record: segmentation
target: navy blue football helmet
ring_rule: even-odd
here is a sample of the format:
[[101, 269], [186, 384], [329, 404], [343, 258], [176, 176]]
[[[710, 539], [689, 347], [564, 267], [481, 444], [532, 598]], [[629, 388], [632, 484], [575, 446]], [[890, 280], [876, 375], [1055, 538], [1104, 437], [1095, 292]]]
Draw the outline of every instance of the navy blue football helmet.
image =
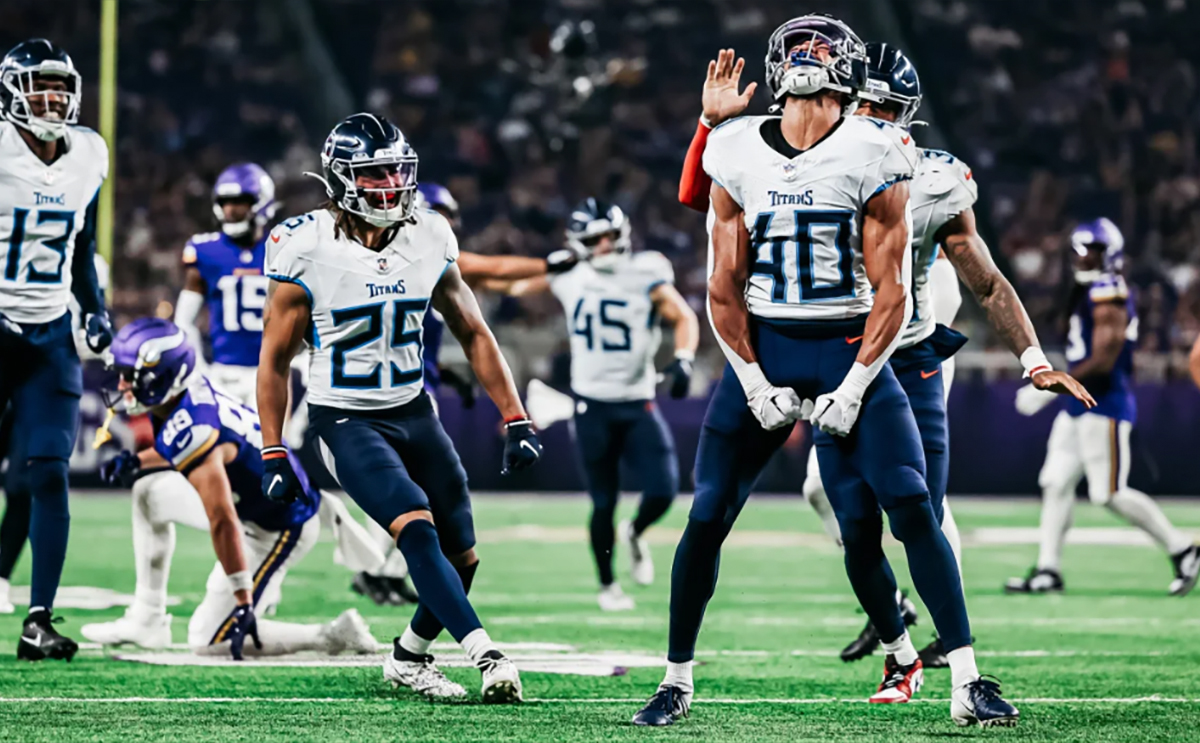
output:
[[368, 113], [358, 113], [347, 118], [335, 126], [327, 138], [321, 155], [323, 178], [329, 197], [345, 211], [358, 216], [374, 226], [383, 227], [411, 220], [416, 206], [418, 156], [399, 129], [384, 117]]
[[859, 93], [859, 98], [876, 103], [891, 103], [899, 106], [899, 112], [895, 123], [904, 127], [910, 126], [922, 100], [921, 85], [917, 71], [911, 60], [899, 49], [886, 43], [872, 42], [866, 46], [868, 61], [867, 66], [868, 80], [866, 85]]
[[5, 118], [32, 133], [41, 140], [52, 141], [63, 137], [68, 126], [78, 122], [82, 84], [80, 77], [69, 55], [62, 49], [48, 40], [39, 38], [22, 42], [10, 50], [0, 62], [0, 103]]
[[[565, 235], [568, 247], [578, 255], [583, 256], [598, 270], [612, 270], [631, 253], [631, 224], [628, 217], [619, 206], [595, 198], [589, 197], [579, 204], [570, 215]], [[605, 235], [612, 239], [614, 248], [610, 251], [597, 256], [593, 252]]]
[[831, 90], [854, 96], [866, 83], [866, 46], [848, 25], [828, 15], [811, 14], [789, 20], [776, 29], [770, 37], [765, 61], [767, 86], [774, 100], [778, 101], [786, 96], [807, 96], [823, 90]]

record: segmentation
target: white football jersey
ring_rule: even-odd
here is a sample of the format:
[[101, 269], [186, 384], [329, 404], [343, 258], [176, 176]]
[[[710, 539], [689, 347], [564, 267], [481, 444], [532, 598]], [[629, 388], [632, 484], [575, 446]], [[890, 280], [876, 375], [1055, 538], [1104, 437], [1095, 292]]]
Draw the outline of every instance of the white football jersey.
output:
[[939, 150], [923, 149], [919, 152], [921, 157], [910, 191], [910, 202], [913, 220], [913, 285], [914, 307], [913, 316], [903, 333], [900, 348], [912, 346], [928, 337], [934, 331], [936, 322], [930, 272], [938, 256], [939, 246], [934, 238], [938, 230], [956, 216], [975, 204], [978, 194], [977, 184], [969, 167], [949, 153]]
[[650, 294], [657, 286], [675, 281], [672, 265], [660, 252], [646, 251], [636, 253], [618, 264], [614, 271], [599, 271], [585, 260], [569, 271], [550, 277], [550, 289], [563, 306], [570, 337], [571, 359], [571, 388], [579, 396], [609, 402], [654, 399], [657, 376], [653, 359], [661, 342], [661, 330]]
[[59, 145], [66, 144], [66, 152], [48, 166], [29, 149], [14, 123], [0, 120], [0, 311], [12, 320], [23, 323], [45, 323], [58, 319], [68, 311], [72, 281], [72, 265], [76, 236], [84, 226], [88, 209], [107, 176], [109, 165], [107, 145], [98, 133], [85, 127], [71, 125]]
[[846, 117], [825, 139], [791, 159], [766, 143], [760, 130], [772, 116], [754, 116], [735, 119], [720, 125], [710, 134], [703, 159], [704, 170], [742, 207], [754, 262], [746, 289], [746, 301], [750, 314], [765, 318], [837, 321], [867, 314], [873, 305], [873, 292], [864, 269], [861, 242], [862, 215], [869, 200], [896, 182], [912, 179], [919, 156], [908, 132], [887, 122], [856, 116]]
[[272, 230], [267, 241], [266, 272], [270, 279], [301, 285], [310, 297], [312, 319], [307, 340], [309, 347], [309, 403], [351, 410], [389, 409], [410, 402], [421, 393], [423, 379], [423, 348], [422, 325], [433, 291], [448, 266], [458, 259], [458, 243], [447, 220], [431, 210], [417, 210], [414, 223], [403, 226], [389, 245], [375, 252], [335, 231], [333, 215], [324, 208], [286, 220]]

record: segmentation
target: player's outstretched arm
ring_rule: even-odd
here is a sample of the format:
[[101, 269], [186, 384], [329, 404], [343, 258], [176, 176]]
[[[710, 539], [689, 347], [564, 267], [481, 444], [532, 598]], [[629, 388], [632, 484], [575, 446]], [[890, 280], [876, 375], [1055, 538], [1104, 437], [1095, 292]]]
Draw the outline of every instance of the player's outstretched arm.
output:
[[282, 442], [283, 428], [288, 409], [288, 398], [291, 362], [300, 349], [310, 321], [310, 306], [307, 293], [301, 286], [272, 279], [268, 286], [268, 293], [264, 314], [264, 327], [257, 378], [257, 403], [263, 439], [264, 449], [280, 446]]
[[724, 188], [714, 183], [710, 192], [714, 221], [711, 228], [713, 267], [708, 282], [708, 316], [719, 345], [740, 382], [746, 395], [748, 406], [764, 429], [770, 430], [793, 424], [800, 416], [801, 402], [794, 389], [775, 387], [767, 380], [750, 341], [749, 326], [749, 312], [745, 299], [750, 263], [749, 235], [745, 226], [743, 209]]
[[456, 265], [451, 265], [442, 276], [433, 293], [432, 304], [442, 315], [447, 326], [460, 343], [477, 378], [506, 420], [527, 417], [508, 366], [490, 329], [484, 319], [474, 296]]
[[972, 292], [987, 314], [990, 322], [1003, 341], [1021, 362], [1036, 388], [1061, 394], [1069, 394], [1091, 406], [1096, 403], [1082, 386], [1067, 373], [1053, 370], [1042, 351], [1032, 323], [1015, 289], [994, 263], [987, 245], [977, 231], [973, 208], [968, 208], [940, 228], [935, 236], [963, 282]]
[[575, 266], [581, 257], [571, 250], [564, 249], [553, 252], [545, 258], [506, 255], [500, 256], [463, 252], [459, 254], [457, 264], [464, 281], [474, 288], [484, 288], [489, 281], [510, 282], [535, 279], [550, 274], [564, 272]]
[[550, 285], [548, 277], [544, 276], [538, 276], [533, 278], [512, 280], [489, 278], [476, 283], [472, 283], [473, 288], [513, 297], [523, 297], [536, 295], [549, 291]]
[[740, 115], [748, 106], [757, 86], [756, 82], [751, 82], [741, 94], [737, 91], [745, 61], [741, 57], [734, 62], [735, 52], [731, 49], [721, 49], [716, 60], [709, 62], [707, 74], [702, 93], [702, 115], [686, 155], [677, 198], [684, 205], [697, 211], [704, 212], [708, 210], [712, 180], [703, 169], [702, 160], [709, 132], [722, 122]]

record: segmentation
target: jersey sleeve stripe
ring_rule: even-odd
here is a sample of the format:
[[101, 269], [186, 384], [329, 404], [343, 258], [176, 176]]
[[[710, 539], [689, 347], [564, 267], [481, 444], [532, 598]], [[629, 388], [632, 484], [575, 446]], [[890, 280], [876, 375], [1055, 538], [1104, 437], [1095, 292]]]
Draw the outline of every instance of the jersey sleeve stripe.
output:
[[285, 283], [288, 283], [300, 286], [306, 293], [309, 299], [311, 305], [313, 302], [313, 294], [309, 287], [299, 278], [290, 277], [279, 274], [266, 274], [269, 279]]
[[892, 186], [900, 182], [913, 180], [911, 175], [902, 175], [882, 183], [879, 187], [878, 186], [868, 199], [875, 197]]
[[647, 294], [651, 294], [656, 289], [660, 286], [666, 284], [670, 284], [671, 282], [665, 279], [660, 279], [653, 282], [648, 286], [647, 290]]
[[181, 461], [176, 464], [176, 469], [182, 472], [186, 472], [191, 465], [198, 464], [201, 458], [214, 448], [219, 437], [219, 430], [212, 429], [208, 437], [201, 443], [193, 448]]

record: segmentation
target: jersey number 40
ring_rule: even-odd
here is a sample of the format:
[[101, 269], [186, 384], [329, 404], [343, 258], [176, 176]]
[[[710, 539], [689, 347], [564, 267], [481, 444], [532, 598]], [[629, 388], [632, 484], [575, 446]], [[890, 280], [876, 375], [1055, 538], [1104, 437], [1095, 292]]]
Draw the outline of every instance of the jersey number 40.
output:
[[[855, 289], [853, 258], [850, 242], [854, 213], [850, 211], [795, 210], [793, 234], [770, 235], [776, 212], [764, 212], [757, 215], [750, 236], [751, 257], [755, 258], [751, 268], [752, 278], [761, 276], [771, 278], [770, 296], [773, 303], [796, 303], [837, 299], [853, 296]], [[762, 253], [765, 246], [767, 253], [764, 260]]]

